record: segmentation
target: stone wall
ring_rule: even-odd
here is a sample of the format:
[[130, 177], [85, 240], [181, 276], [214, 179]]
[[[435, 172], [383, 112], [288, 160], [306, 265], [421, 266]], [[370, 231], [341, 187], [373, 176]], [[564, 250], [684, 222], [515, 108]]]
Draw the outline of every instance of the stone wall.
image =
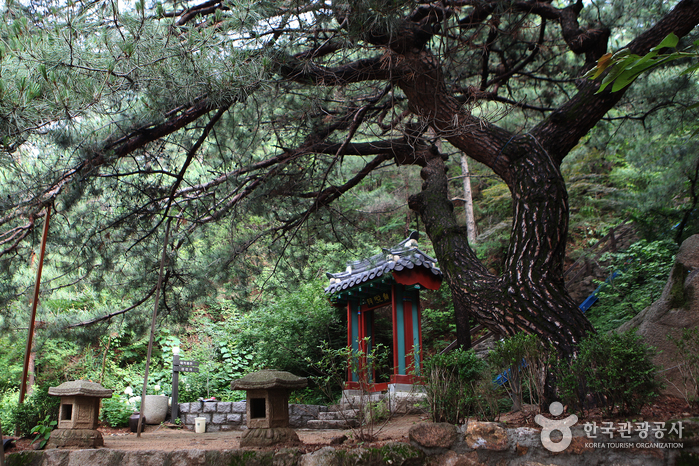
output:
[[[241, 429], [246, 425], [246, 401], [239, 402], [202, 402], [180, 403], [179, 408], [180, 418], [187, 427], [193, 429], [196, 417], [202, 417], [206, 419], [206, 432], [227, 431]], [[307, 427], [308, 420], [318, 420], [320, 412], [326, 412], [328, 407], [319, 405], [289, 404], [290, 427], [301, 428]]]

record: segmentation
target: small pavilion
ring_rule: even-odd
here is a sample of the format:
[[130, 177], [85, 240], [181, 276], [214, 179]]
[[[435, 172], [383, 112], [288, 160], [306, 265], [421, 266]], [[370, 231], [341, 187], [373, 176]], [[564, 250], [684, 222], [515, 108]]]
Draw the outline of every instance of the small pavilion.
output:
[[[421, 313], [419, 294], [420, 289], [438, 290], [443, 277], [436, 261], [418, 248], [418, 232], [412, 232], [410, 236], [394, 247], [382, 249], [381, 253], [365, 259], [348, 263], [346, 271], [338, 273], [327, 273], [330, 283], [325, 292], [336, 306], [347, 308], [347, 344], [354, 351], [370, 352], [374, 343], [374, 311], [386, 306], [391, 305], [393, 370], [389, 382], [371, 384], [371, 391], [382, 391], [393, 388], [400, 384], [412, 384], [416, 382], [415, 374], [419, 373], [422, 357]], [[346, 389], [360, 389], [360, 377], [368, 377], [369, 381], [375, 381], [375, 374], [365, 374], [349, 373]]]

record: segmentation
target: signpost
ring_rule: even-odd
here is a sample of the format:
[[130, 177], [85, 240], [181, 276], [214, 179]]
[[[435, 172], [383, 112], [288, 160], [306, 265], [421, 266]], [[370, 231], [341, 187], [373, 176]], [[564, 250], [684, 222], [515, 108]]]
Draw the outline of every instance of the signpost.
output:
[[180, 361], [179, 356], [179, 348], [175, 347], [173, 350], [173, 366], [172, 389], [171, 421], [174, 422], [178, 415], [178, 395], [179, 373], [182, 372], [187, 372], [192, 373], [199, 372], [199, 361], [192, 361], [184, 360]]

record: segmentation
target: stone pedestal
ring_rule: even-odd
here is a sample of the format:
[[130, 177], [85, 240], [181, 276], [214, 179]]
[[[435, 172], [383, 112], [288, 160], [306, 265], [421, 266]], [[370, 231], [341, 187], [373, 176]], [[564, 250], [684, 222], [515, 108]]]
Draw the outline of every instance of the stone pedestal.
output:
[[253, 428], [246, 431], [241, 438], [240, 443], [240, 447], [264, 447], [284, 443], [300, 443], [300, 440], [295, 430], [289, 427], [277, 427], [273, 428]]
[[93, 448], [102, 447], [104, 443], [102, 435], [99, 431], [92, 429], [54, 429], [51, 433], [46, 449], [57, 448]]

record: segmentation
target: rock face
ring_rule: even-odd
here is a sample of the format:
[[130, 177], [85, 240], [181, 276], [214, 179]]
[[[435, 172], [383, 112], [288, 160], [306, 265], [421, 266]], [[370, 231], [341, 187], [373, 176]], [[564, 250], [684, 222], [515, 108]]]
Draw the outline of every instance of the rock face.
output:
[[422, 447], [429, 448], [449, 448], [456, 441], [458, 432], [454, 425], [446, 423], [420, 423], [410, 428], [409, 433], [409, 439], [413, 442]]
[[678, 357], [676, 345], [668, 340], [668, 336], [678, 339], [684, 328], [695, 328], [699, 326], [699, 235], [694, 235], [683, 242], [678, 252], [668, 281], [659, 300], [638, 314], [630, 321], [621, 326], [617, 331], [625, 331], [634, 328], [641, 335], [646, 343], [658, 349], [659, 353], [655, 358], [654, 362], [666, 369], [663, 373], [668, 382], [664, 393], [680, 397], [684, 395], [679, 391], [684, 387], [677, 367]]

